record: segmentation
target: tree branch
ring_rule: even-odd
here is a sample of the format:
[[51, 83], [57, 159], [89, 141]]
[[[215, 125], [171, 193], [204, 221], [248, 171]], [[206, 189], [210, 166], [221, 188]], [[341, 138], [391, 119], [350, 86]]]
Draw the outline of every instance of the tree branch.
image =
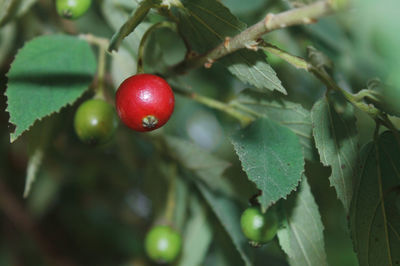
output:
[[335, 10], [333, 0], [325, 0], [323, 1], [319, 1], [303, 7], [289, 10], [281, 13], [275, 14], [270, 13], [262, 20], [232, 38], [227, 37], [224, 42], [208, 52], [204, 54], [193, 57], [184, 61], [173, 67], [172, 72], [177, 73], [183, 73], [188, 70], [212, 63], [218, 59], [243, 48], [257, 49], [257, 41], [265, 34], [275, 30], [295, 25], [308, 24], [315, 23], [318, 18], [332, 14]]

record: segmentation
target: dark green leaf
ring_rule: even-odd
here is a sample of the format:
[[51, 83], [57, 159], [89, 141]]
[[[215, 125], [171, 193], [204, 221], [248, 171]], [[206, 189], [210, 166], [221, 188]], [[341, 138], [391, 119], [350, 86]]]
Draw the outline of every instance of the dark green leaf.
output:
[[15, 59], [8, 74], [8, 87], [6, 94], [8, 101], [8, 105], [7, 110], [10, 114], [10, 122], [16, 125], [15, 132], [11, 134], [11, 141], [16, 140], [21, 134], [32, 126], [35, 121], [58, 111], [63, 107], [74, 102], [87, 89], [93, 78], [96, 68], [96, 63], [94, 55], [90, 47], [86, 41], [75, 37], [64, 35], [49, 35], [36, 38], [28, 43], [20, 50]]
[[346, 102], [331, 102], [331, 99], [323, 98], [314, 105], [311, 114], [313, 126], [313, 132], [316, 146], [319, 152], [321, 161], [325, 166], [331, 166], [332, 172], [330, 179], [331, 186], [334, 186], [339, 199], [341, 200], [346, 210], [349, 210], [353, 189], [353, 185], [359, 151], [358, 144], [358, 136], [356, 127], [353, 106]]
[[304, 108], [299, 104], [283, 100], [282, 97], [278, 97], [250, 91], [246, 90], [239, 95], [237, 99], [232, 103], [235, 105], [240, 105], [237, 107], [244, 107], [257, 116], [263, 116], [275, 121], [284, 126], [286, 126], [294, 132], [299, 138], [300, 142], [303, 147], [304, 153], [306, 158], [311, 160], [315, 158], [315, 150], [312, 135], [312, 126], [310, 112]]
[[297, 187], [304, 169], [304, 158], [301, 145], [297, 136], [290, 130], [266, 118], [262, 118], [257, 120], [248, 127], [233, 134], [231, 140], [242, 164], [243, 169], [247, 174], [249, 179], [255, 183], [257, 187], [262, 191], [262, 195], [258, 198], [264, 212], [271, 204], [284, 197]]
[[192, 143], [173, 137], [169, 136], [165, 138], [167, 146], [170, 150], [173, 156], [186, 168], [192, 172], [197, 180], [196, 183], [201, 192], [232, 239], [235, 246], [247, 265], [251, 265], [249, 257], [249, 247], [246, 240], [242, 234], [239, 222], [240, 220], [240, 212], [233, 200], [236, 195], [233, 191], [227, 179], [222, 174], [230, 164], [209, 153], [201, 149]]
[[323, 226], [317, 205], [311, 192], [306, 178], [304, 178], [301, 183], [299, 191], [296, 192], [282, 203], [282, 212], [285, 220], [284, 225], [278, 232], [279, 241], [282, 248], [288, 256], [289, 262], [291, 266], [301, 266], [305, 265], [312, 266], [321, 266], [328, 265], [324, 245]]
[[391, 132], [386, 132], [380, 135], [376, 143], [370, 143], [363, 148], [362, 153], [361, 168], [359, 168], [359, 176], [350, 210], [350, 223], [354, 245], [361, 266], [368, 265], [398, 265], [400, 261], [400, 209], [398, 204], [400, 195], [400, 143], [395, 138]]
[[[237, 19], [227, 8], [217, 1], [211, 0], [185, 0], [183, 3], [185, 8], [179, 10], [179, 28], [181, 33], [189, 44], [191, 49], [199, 53], [203, 53], [215, 47], [224, 41], [226, 37], [233, 37], [245, 29], [246, 25]], [[255, 52], [248, 50], [240, 50], [221, 59], [220, 62], [226, 66], [235, 75], [241, 80], [247, 83], [254, 85], [259, 91], [276, 90], [286, 94], [286, 90], [282, 86], [275, 72], [267, 63], [265, 59], [265, 55], [261, 51]]]
[[160, 2], [156, 0], [145, 0], [140, 2], [137, 8], [133, 11], [129, 17], [125, 22], [113, 36], [108, 47], [108, 51], [117, 51], [120, 45], [124, 38], [134, 31], [135, 29], [145, 18], [150, 9], [156, 6]]
[[214, 192], [206, 186], [199, 182], [196, 183], [202, 194], [218, 218], [230, 237], [245, 263], [248, 266], [252, 265], [250, 258], [251, 256], [251, 251], [248, 242], [244, 236], [241, 230], [240, 223], [240, 217], [241, 213], [239, 209], [231, 198], [225, 197], [219, 193]]

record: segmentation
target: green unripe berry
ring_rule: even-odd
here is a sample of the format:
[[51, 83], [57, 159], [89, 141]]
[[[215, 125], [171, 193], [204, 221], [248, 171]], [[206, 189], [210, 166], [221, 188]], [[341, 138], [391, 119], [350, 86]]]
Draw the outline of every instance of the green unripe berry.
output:
[[66, 19], [76, 19], [80, 17], [86, 13], [89, 8], [91, 4], [91, 0], [56, 0], [56, 7], [58, 14], [62, 17]]
[[241, 227], [244, 234], [254, 245], [259, 245], [264, 244], [272, 240], [275, 236], [277, 232], [278, 228], [278, 219], [275, 211], [271, 210], [263, 214], [258, 207], [250, 207], [244, 211], [241, 217]]
[[84, 102], [80, 105], [75, 114], [74, 123], [75, 131], [80, 140], [85, 143], [92, 144], [102, 144], [108, 141], [113, 135], [117, 127], [118, 123], [118, 119], [114, 108], [108, 103], [103, 100], [97, 99], [93, 99]]
[[171, 228], [167, 226], [156, 226], [151, 229], [146, 236], [145, 242], [145, 246], [146, 252], [151, 259], [157, 262], [162, 263], [168, 263], [174, 261], [180, 253], [182, 244], [181, 236]]

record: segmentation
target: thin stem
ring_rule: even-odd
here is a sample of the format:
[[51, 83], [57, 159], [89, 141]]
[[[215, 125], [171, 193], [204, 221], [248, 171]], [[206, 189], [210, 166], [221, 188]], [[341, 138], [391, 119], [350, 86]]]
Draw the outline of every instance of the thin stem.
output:
[[230, 101], [229, 105], [243, 111], [256, 117], [261, 117], [262, 115], [262, 114], [253, 110], [252, 109], [245, 106], [240, 103], [236, 100], [235, 100], [231, 102]]
[[308, 62], [302, 58], [288, 53], [286, 51], [282, 50], [276, 46], [273, 45], [268, 43], [264, 43], [260, 46], [260, 48], [277, 56], [284, 60], [293, 66], [299, 69], [303, 69], [307, 71], [308, 71], [310, 66]]
[[106, 50], [103, 46], [99, 46], [98, 66], [97, 75], [98, 83], [96, 89], [95, 87], [96, 94], [96, 98], [104, 99], [104, 80], [106, 68]]
[[138, 52], [137, 69], [137, 73], [144, 73], [143, 65], [143, 61], [146, 43], [147, 40], [151, 34], [153, 32], [157, 29], [164, 27], [170, 28], [174, 30], [175, 30], [175, 24], [172, 23], [168, 21], [163, 21], [154, 24], [150, 27], [147, 30], [143, 36], [140, 42]]
[[209, 65], [220, 58], [243, 48], [256, 49], [257, 47], [257, 41], [265, 34], [278, 29], [285, 28], [290, 26], [315, 23], [319, 18], [330, 14], [335, 11], [331, 2], [333, 1], [325, 0], [323, 1], [319, 1], [303, 7], [289, 10], [281, 13], [275, 14], [270, 13], [262, 20], [232, 38], [227, 37], [225, 40], [221, 40], [221, 44], [208, 52], [185, 60], [180, 63], [173, 68], [171, 72], [178, 73], [183, 73], [189, 69], [196, 68], [207, 64]]
[[238, 111], [230, 105], [216, 100], [205, 96], [203, 96], [193, 92], [189, 92], [185, 90], [178, 88], [174, 87], [174, 91], [179, 94], [191, 99], [204, 105], [213, 109], [221, 111], [235, 118], [240, 122], [242, 126], [245, 126], [249, 124], [253, 121], [254, 121], [254, 118], [248, 115]]
[[89, 43], [107, 49], [109, 42], [109, 40], [105, 38], [98, 37], [91, 34], [81, 34], [80, 37], [81, 38], [85, 40]]
[[365, 93], [353, 95], [353, 94], [341, 88], [326, 71], [322, 68], [318, 68], [314, 66], [309, 62], [302, 58], [291, 54], [278, 48], [278, 47], [272, 45], [264, 42], [260, 43], [260, 48], [268, 52], [270, 52], [278, 56], [296, 68], [303, 69], [311, 73], [318, 79], [327, 86], [328, 89], [335, 90], [341, 92], [344, 97], [352, 104], [375, 119], [382, 115], [381, 111], [370, 104], [364, 102], [362, 97]]
[[104, 81], [106, 69], [106, 53], [109, 43], [108, 39], [97, 37], [93, 35], [89, 34], [83, 34], [79, 36], [84, 39], [89, 43], [98, 46], [99, 51], [98, 52], [98, 60], [97, 77], [98, 83], [95, 89], [95, 98], [104, 99]]

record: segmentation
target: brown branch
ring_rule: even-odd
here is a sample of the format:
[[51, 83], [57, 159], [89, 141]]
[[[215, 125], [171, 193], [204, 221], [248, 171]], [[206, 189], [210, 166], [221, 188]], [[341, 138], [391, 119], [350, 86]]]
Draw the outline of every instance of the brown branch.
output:
[[208, 62], [213, 62], [220, 58], [243, 48], [252, 49], [260, 38], [265, 34], [275, 30], [285, 28], [290, 26], [315, 23], [320, 18], [332, 14], [336, 10], [334, 0], [325, 0], [323, 1], [319, 1], [306, 6], [290, 10], [276, 14], [268, 13], [265, 18], [232, 38], [226, 39], [219, 45], [205, 54], [199, 55], [183, 61], [177, 65], [172, 70], [173, 73], [183, 73], [189, 69], [205, 66]]

